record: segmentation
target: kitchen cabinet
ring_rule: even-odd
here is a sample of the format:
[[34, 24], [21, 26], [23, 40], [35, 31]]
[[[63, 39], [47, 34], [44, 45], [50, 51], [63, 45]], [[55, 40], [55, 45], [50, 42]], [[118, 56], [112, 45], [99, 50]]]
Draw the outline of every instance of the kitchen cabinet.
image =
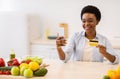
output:
[[[56, 45], [55, 44], [55, 40], [47, 40], [43, 39], [45, 40], [38, 39], [36, 41], [35, 39], [32, 43], [31, 41], [31, 55], [36, 56], [42, 57], [46, 59], [59, 59], [57, 52]], [[114, 46], [112, 43], [114, 50], [115, 48], [116, 53], [120, 56], [120, 47], [119, 46], [114, 44]], [[72, 59], [72, 58], [71, 57], [71, 59]]]
[[38, 41], [40, 42], [35, 42], [31, 44], [31, 55], [34, 56], [42, 57], [46, 59], [58, 59], [59, 58], [57, 52], [56, 45], [52, 43], [56, 42], [54, 41], [51, 42], [47, 41], [45, 42], [44, 40], [44, 42], [40, 40]]

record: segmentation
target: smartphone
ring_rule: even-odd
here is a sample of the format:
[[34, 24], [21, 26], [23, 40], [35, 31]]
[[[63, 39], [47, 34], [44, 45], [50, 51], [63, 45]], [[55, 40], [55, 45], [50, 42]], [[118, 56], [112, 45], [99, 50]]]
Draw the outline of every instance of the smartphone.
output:
[[59, 28], [58, 33], [59, 37], [64, 37], [64, 28]]

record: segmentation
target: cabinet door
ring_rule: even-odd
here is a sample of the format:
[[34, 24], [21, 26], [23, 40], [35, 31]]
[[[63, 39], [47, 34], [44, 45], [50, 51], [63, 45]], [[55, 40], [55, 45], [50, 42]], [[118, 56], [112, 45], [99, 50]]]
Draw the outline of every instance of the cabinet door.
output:
[[33, 56], [37, 56], [42, 57], [46, 59], [58, 59], [58, 54], [57, 53], [56, 46], [54, 45], [32, 45], [32, 54]]

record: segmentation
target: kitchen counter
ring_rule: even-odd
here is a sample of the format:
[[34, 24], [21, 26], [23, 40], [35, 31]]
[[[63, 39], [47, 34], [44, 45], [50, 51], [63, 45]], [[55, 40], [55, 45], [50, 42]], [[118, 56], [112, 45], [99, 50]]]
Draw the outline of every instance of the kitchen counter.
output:
[[33, 41], [32, 40], [31, 44], [38, 44], [51, 45], [55, 45], [56, 41], [55, 43], [55, 40], [43, 39], [37, 39]]
[[[50, 45], [55, 45], [56, 41], [55, 43], [55, 38], [54, 40], [44, 39], [37, 39], [32, 42], [30, 43], [33, 44], [37, 44]], [[120, 49], [120, 39], [111, 39], [109, 40], [113, 47], [113, 48], [118, 49]]]
[[[44, 60], [44, 63], [51, 65], [47, 67], [48, 71], [48, 73], [43, 77], [34, 77], [31, 79], [102, 79], [105, 74], [106, 76], [106, 74], [109, 69], [115, 69], [119, 66], [117, 65], [112, 65], [107, 63], [91, 62], [87, 62], [73, 61], [75, 62], [71, 61], [67, 63], [63, 63], [62, 61], [58, 60]], [[22, 76], [14, 76], [8, 75], [10, 76], [6, 75], [8, 76], [4, 75], [0, 75], [0, 79], [27, 79]]]

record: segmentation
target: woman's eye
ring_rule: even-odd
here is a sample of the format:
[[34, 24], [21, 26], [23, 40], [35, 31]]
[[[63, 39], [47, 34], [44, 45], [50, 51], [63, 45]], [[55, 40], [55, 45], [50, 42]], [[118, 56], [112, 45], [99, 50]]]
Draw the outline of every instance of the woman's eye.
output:
[[93, 22], [93, 20], [89, 20], [89, 22]]
[[93, 19], [90, 19], [87, 21], [92, 22], [93, 22]]
[[84, 19], [82, 22], [85, 23]]
[[90, 20], [85, 21], [87, 20], [82, 20], [83, 24], [84, 23], [88, 22], [89, 23], [93, 22], [93, 19], [88, 19]]

